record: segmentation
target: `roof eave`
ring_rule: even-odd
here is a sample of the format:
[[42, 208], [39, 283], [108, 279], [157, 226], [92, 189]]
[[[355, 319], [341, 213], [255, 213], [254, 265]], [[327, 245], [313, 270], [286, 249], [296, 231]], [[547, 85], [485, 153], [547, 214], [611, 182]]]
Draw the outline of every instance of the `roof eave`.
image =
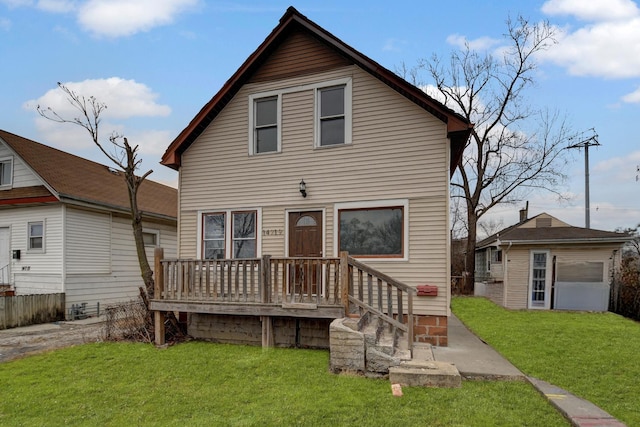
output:
[[252, 69], [258, 66], [263, 55], [268, 54], [272, 45], [280, 36], [291, 28], [292, 23], [300, 25], [326, 43], [332, 46], [364, 70], [380, 80], [445, 123], [447, 127], [447, 133], [451, 143], [450, 176], [452, 176], [459, 163], [464, 147], [473, 127], [466, 119], [432, 98], [417, 87], [409, 83], [371, 59], [360, 53], [296, 11], [294, 7], [289, 7], [278, 24], [261, 44], [245, 61], [209, 102], [205, 105], [169, 146], [163, 156], [160, 163], [175, 170], [179, 170], [181, 162], [181, 155], [204, 130], [217, 114], [237, 92], [251, 73]]

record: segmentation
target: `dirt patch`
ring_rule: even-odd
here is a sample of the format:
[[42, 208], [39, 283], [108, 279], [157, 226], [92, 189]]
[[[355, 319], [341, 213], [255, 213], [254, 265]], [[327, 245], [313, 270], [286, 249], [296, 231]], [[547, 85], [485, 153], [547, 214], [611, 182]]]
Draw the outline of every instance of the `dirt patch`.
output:
[[29, 355], [81, 344], [92, 342], [102, 341], [104, 336], [104, 322], [81, 323], [75, 322], [57, 322], [47, 324], [0, 330], [0, 363], [20, 358]]

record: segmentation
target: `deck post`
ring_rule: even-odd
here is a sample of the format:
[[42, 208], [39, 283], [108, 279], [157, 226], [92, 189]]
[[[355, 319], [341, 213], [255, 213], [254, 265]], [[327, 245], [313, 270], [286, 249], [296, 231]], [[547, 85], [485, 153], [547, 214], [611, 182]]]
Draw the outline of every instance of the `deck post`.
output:
[[274, 347], [274, 338], [272, 316], [261, 316], [262, 330], [262, 348], [269, 348]]
[[349, 315], [349, 280], [348, 251], [340, 251], [340, 274], [341, 298], [345, 311], [345, 316]]
[[260, 289], [260, 299], [261, 303], [269, 303], [271, 300], [271, 264], [271, 255], [264, 255], [261, 260], [260, 271], [261, 276], [260, 279], [261, 284]]
[[[164, 257], [164, 252], [163, 248], [155, 248], [154, 253], [154, 294], [152, 298], [161, 299], [164, 286], [164, 272], [161, 261]], [[164, 326], [165, 317], [164, 313], [160, 311], [154, 311], [154, 326], [155, 344], [159, 346], [165, 344], [165, 324]]]

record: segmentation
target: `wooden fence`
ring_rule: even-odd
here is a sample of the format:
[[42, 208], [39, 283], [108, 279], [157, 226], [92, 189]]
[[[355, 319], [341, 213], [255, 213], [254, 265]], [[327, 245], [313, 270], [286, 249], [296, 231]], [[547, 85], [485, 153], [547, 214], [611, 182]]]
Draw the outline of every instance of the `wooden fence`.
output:
[[0, 297], [0, 329], [5, 329], [22, 326], [45, 323], [61, 320], [65, 318], [65, 293], [55, 293], [53, 294], [42, 294], [30, 295], [8, 296]]

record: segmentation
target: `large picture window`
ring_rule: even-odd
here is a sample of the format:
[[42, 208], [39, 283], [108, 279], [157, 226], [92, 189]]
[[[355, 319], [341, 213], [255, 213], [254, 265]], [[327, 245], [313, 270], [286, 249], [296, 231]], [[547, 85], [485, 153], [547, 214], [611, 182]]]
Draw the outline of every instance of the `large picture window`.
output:
[[[257, 211], [253, 210], [251, 211], [230, 211], [206, 213], [202, 214], [202, 258], [207, 259], [252, 258], [257, 257]], [[232, 230], [230, 234], [227, 230]]]
[[382, 207], [343, 209], [338, 209], [339, 223], [339, 251], [348, 251], [350, 255], [362, 257], [404, 257], [404, 235], [405, 231], [404, 206], [395, 206], [393, 207]]

